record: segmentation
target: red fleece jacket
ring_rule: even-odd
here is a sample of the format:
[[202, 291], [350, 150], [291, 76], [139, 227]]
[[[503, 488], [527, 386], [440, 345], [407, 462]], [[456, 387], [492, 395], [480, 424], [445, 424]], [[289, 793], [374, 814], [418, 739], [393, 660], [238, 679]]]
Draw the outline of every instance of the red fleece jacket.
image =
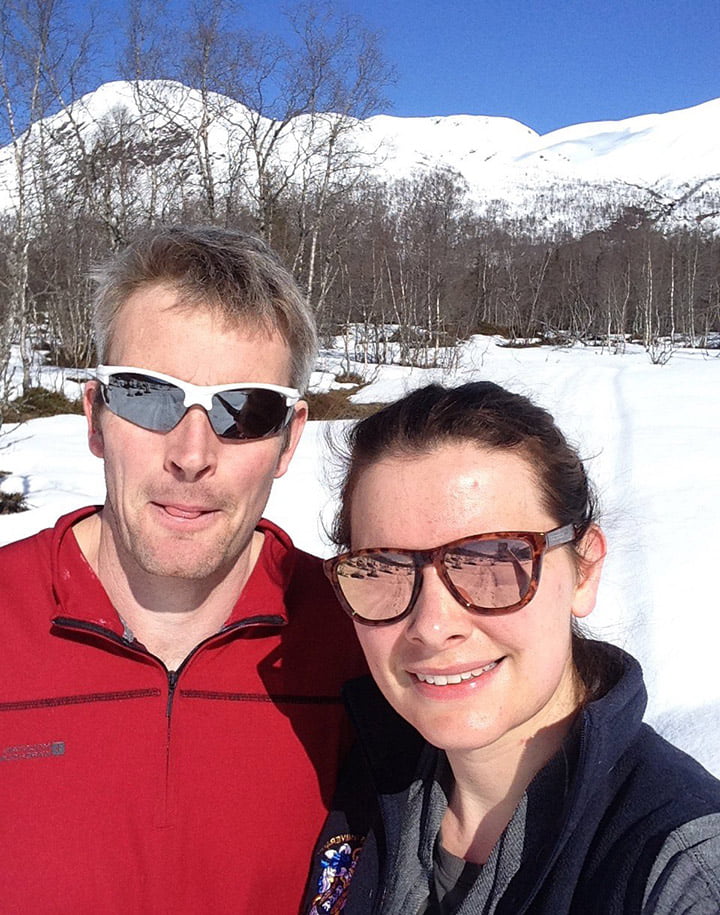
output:
[[338, 608], [317, 559], [294, 549], [287, 535], [267, 521], [258, 525], [265, 534], [264, 550], [223, 631], [202, 643], [173, 675], [139, 644], [126, 640], [119, 617], [79, 549], [70, 527], [93, 508], [61, 518], [55, 528], [0, 550], [0, 730], [0, 910], [4, 913], [132, 914], [137, 913], [296, 913], [302, 897], [314, 841], [323, 823], [349, 733], [338, 693], [342, 683], [365, 668], [350, 622]]

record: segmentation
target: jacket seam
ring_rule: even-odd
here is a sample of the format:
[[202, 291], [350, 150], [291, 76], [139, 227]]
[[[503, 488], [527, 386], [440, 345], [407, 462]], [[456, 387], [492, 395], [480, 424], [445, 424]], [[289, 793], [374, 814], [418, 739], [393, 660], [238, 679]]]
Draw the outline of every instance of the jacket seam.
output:
[[13, 711], [36, 708], [45, 708], [61, 706], [84, 704], [95, 702], [107, 702], [159, 697], [162, 692], [158, 689], [153, 689], [122, 691], [106, 693], [95, 693], [43, 698], [42, 699], [22, 700], [0, 703], [0, 712], [7, 711]]
[[226, 701], [296, 704], [327, 705], [342, 705], [342, 698], [334, 696], [307, 696], [291, 694], [278, 694], [222, 692], [196, 689], [180, 689], [180, 693], [184, 698]]

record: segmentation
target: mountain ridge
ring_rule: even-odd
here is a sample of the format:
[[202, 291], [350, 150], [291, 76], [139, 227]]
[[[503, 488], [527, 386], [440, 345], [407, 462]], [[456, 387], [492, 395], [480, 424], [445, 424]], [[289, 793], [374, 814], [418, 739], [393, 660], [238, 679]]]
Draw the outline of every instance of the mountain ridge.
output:
[[[495, 220], [527, 223], [531, 234], [548, 235], [564, 231], [575, 235], [606, 225], [630, 205], [644, 210], [663, 228], [700, 225], [714, 232], [720, 230], [720, 98], [687, 108], [663, 113], [644, 114], [614, 121], [591, 121], [560, 128], [542, 135], [514, 118], [463, 114], [420, 118], [381, 114], [362, 120], [349, 119], [343, 136], [346, 147], [355, 151], [357, 170], [384, 182], [392, 182], [437, 170], [458, 177], [471, 206]], [[182, 135], [189, 144], [198, 133], [208, 97], [214, 113], [208, 136], [211, 161], [220, 179], [230, 166], [231, 156], [237, 153], [237, 137], [232, 127], [250, 120], [254, 114], [238, 102], [214, 93], [203, 99], [199, 91], [174, 82], [113, 82], [106, 83], [68, 107], [43, 122], [49, 136], [61, 136], [71, 117], [82, 135], [89, 138], [98, 124], [116, 117], [123, 108], [129, 121], [141, 125], [148, 144], [156, 132], [172, 124], [182, 125]], [[280, 168], [288, 168], [305, 136], [310, 115], [298, 115], [276, 150]], [[0, 148], [0, 211], [13, 205], [15, 188], [11, 148]], [[157, 107], [140, 108], [138, 88], [146, 99], [157, 96]], [[330, 125], [337, 114], [317, 115]], [[261, 129], [272, 122], [259, 118]]]

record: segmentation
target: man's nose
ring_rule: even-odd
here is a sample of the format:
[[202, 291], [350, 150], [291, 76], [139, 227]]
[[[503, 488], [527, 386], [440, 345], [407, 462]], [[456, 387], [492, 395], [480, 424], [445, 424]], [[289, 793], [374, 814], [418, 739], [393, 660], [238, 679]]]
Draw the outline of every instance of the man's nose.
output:
[[211, 474], [216, 466], [220, 443], [210, 424], [206, 411], [201, 406], [192, 406], [185, 414], [179, 423], [171, 430], [165, 434], [165, 469], [184, 481], [191, 482]]

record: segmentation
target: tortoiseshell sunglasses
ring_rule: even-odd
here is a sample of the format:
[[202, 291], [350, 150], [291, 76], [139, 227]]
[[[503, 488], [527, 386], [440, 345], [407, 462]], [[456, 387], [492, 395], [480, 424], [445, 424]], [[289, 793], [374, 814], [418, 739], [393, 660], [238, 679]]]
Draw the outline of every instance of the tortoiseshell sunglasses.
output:
[[400, 621], [410, 614], [421, 590], [423, 569], [432, 564], [454, 599], [468, 610], [481, 614], [505, 613], [517, 610], [531, 601], [538, 589], [543, 557], [546, 552], [576, 539], [575, 525], [569, 524], [547, 532], [500, 532], [471, 535], [429, 550], [371, 548], [348, 552], [324, 561], [324, 569], [344, 610], [357, 622], [370, 626], [388, 625]]

